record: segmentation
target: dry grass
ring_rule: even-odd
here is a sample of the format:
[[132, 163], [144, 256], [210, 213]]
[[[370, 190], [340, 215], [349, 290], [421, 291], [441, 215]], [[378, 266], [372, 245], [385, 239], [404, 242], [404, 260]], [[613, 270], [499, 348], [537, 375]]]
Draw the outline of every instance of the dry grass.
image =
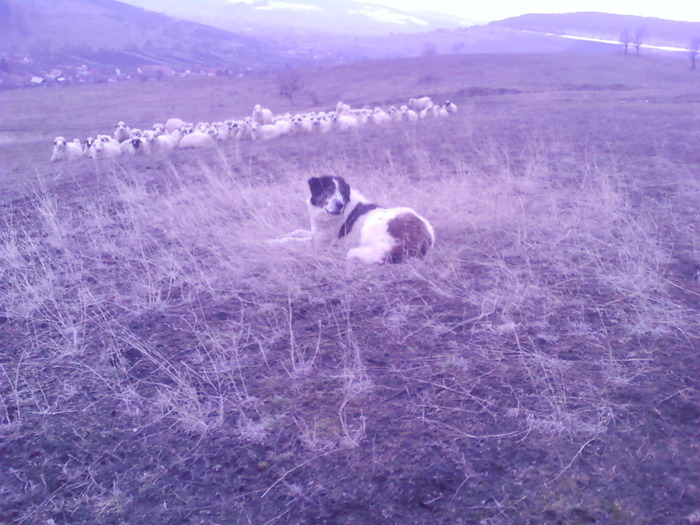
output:
[[[289, 523], [364, 518], [338, 502], [351, 501], [373, 509], [374, 522], [448, 520], [456, 515], [496, 523], [592, 517], [603, 522], [649, 522], [653, 513], [671, 512], [673, 505], [663, 498], [648, 504], [614, 487], [635, 481], [635, 469], [620, 459], [621, 476], [596, 471], [634, 447], [669, 462], [638, 403], [675, 422], [665, 431], [680, 455], [689, 451], [684, 416], [663, 412], [668, 400], [693, 408], [695, 390], [672, 356], [693, 352], [698, 326], [691, 280], [680, 283], [669, 271], [681, 245], [698, 255], [696, 229], [687, 222], [694, 212], [681, 204], [700, 189], [662, 145], [650, 156], [667, 168], [663, 176], [683, 182], [683, 192], [654, 193], [655, 180], [640, 169], [647, 161], [624, 151], [625, 136], [609, 132], [601, 148], [595, 122], [581, 123], [591, 111], [554, 93], [551, 100], [502, 98], [514, 111], [501, 111], [501, 103], [462, 103], [465, 112], [451, 120], [352, 135], [282, 139], [277, 145], [246, 144], [203, 155], [189, 153], [131, 163], [68, 167], [58, 182], [34, 186], [25, 200], [4, 206], [0, 234], [0, 306], [7, 352], [0, 365], [2, 435], [16, 480], [2, 489], [14, 522], [129, 522], [134, 519], [199, 523], [233, 516], [253, 522]], [[304, 181], [309, 175], [340, 174], [381, 203], [412, 205], [433, 222], [439, 241], [428, 259], [394, 267], [347, 266], [339, 254], [316, 253], [305, 243], [275, 247], [262, 242], [306, 225]], [[625, 117], [649, 135], [664, 113], [648, 118], [632, 109]], [[46, 440], [68, 452], [48, 452], [42, 466], [31, 453]], [[680, 486], [694, 492], [687, 471], [667, 481], [666, 495]], [[559, 121], [556, 111], [566, 106], [570, 120]], [[118, 449], [143, 457], [131, 464]], [[603, 93], [597, 108], [613, 108]], [[106, 475], [110, 461], [119, 469]], [[212, 494], [200, 494], [200, 481]]]

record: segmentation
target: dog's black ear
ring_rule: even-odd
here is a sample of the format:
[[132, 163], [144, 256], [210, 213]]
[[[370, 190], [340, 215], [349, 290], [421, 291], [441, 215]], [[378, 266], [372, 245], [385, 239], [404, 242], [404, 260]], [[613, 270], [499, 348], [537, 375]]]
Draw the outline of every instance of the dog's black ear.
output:
[[336, 179], [338, 186], [338, 188], [346, 203], [350, 201], [350, 187], [343, 177], [337, 175]]
[[321, 179], [318, 177], [312, 177], [308, 179], [308, 183], [312, 198], [313, 197], [320, 197], [323, 193], [323, 187]]

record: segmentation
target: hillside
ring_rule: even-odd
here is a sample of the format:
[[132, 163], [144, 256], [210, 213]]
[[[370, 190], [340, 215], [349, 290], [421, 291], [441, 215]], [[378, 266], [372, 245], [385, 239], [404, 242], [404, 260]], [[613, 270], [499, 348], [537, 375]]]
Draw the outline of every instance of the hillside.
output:
[[227, 67], [241, 70], [247, 68], [263, 69], [279, 67], [294, 61], [261, 40], [196, 23], [178, 20], [159, 13], [151, 12], [112, 0], [64, 0], [50, 3], [45, 0], [0, 0], [0, 27], [3, 33], [0, 52], [3, 56], [29, 60], [35, 64], [35, 68], [85, 64], [90, 67], [129, 70], [145, 65], [158, 65], [181, 69], [200, 67]]
[[381, 0], [373, 4], [355, 2], [350, 0], [283, 0], [250, 2], [221, 0], [190, 0], [186, 2], [163, 0], [123, 0], [127, 3], [180, 18], [200, 22], [231, 31], [245, 31], [254, 34], [265, 33], [267, 37], [273, 37], [276, 30], [291, 30], [298, 34], [302, 32], [319, 33], [330, 33], [338, 35], [376, 35], [394, 33], [419, 33], [442, 29], [451, 29], [471, 25], [475, 22], [455, 16], [429, 11], [414, 12], [395, 9], [381, 5]]
[[[556, 35], [576, 35], [618, 41], [621, 29], [644, 27], [646, 42], [685, 47], [695, 33], [700, 34], [700, 24], [595, 13], [576, 13], [564, 15], [527, 15], [481, 26], [460, 19], [450, 20], [439, 14], [427, 12], [413, 13], [385, 9], [379, 5], [364, 6], [345, 0], [330, 3], [312, 2], [301, 8], [292, 1], [233, 4], [217, 0], [197, 0], [188, 3], [157, 0], [128, 0], [163, 12], [159, 13], [114, 0], [62, 0], [54, 3], [43, 0], [0, 0], [0, 88], [55, 83], [111, 81], [127, 78], [157, 78], [190, 72], [206, 74], [233, 74], [270, 71], [312, 63], [323, 64], [450, 54], [512, 53], [556, 53], [567, 52], [590, 54], [617, 52], [617, 48], [609, 44], [563, 38]], [[188, 20], [172, 18], [173, 13]]]
[[593, 12], [581, 12], [577, 13], [553, 14], [528, 14], [491, 23], [490, 26], [557, 34], [584, 36], [616, 41], [620, 38], [621, 33], [626, 30], [632, 34], [641, 29], [644, 33], [644, 42], [656, 45], [661, 45], [685, 48], [693, 38], [700, 38], [700, 23], [677, 21], [656, 18]]

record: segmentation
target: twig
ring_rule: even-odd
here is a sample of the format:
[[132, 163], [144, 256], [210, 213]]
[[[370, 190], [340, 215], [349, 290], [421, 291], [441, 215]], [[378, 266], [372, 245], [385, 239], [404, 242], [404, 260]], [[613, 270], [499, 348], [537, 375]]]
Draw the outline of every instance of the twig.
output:
[[556, 476], [552, 479], [544, 483], [545, 485], [549, 485], [560, 477], [572, 466], [575, 461], [580, 455], [586, 446], [593, 442], [596, 438], [594, 437], [589, 440], [583, 444], [580, 448], [566, 467]]
[[267, 488], [261, 496], [263, 498], [277, 485], [285, 479], [288, 475], [297, 470], [316, 460], [320, 458], [328, 455], [339, 450], [339, 448], [334, 449], [318, 455], [305, 461], [285, 472], [271, 485]]
[[700, 296], [700, 293], [689, 290], [688, 289], [681, 286], [668, 279], [669, 278], [662, 277], [662, 279], [670, 284], [675, 287], [685, 292], [698, 296]]
[[529, 430], [523, 430], [508, 432], [500, 434], [478, 435], [469, 434], [462, 431], [450, 425], [440, 421], [431, 419], [423, 418], [424, 421], [444, 426], [445, 427], [460, 435], [460, 437], [464, 437], [474, 439], [488, 439], [506, 437], [514, 436], [520, 434], [525, 434], [529, 432]]

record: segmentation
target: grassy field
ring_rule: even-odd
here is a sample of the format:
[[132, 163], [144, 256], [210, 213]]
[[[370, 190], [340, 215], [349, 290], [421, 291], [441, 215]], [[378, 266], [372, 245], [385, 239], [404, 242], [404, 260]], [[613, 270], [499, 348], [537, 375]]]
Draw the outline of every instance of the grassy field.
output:
[[[0, 101], [0, 519], [13, 524], [133, 523], [212, 524], [519, 524], [530, 523], [671, 524], [700, 523], [698, 356], [700, 283], [700, 78], [681, 61], [615, 56], [440, 56], [303, 71], [304, 87], [293, 107], [277, 94], [276, 78], [203, 79], [2, 92]], [[284, 137], [265, 143], [225, 143], [217, 151], [177, 151], [170, 155], [50, 164], [51, 139], [109, 132], [119, 119], [144, 128], [175, 115], [193, 121], [243, 117], [258, 101], [278, 112], [334, 107], [336, 101], [386, 106], [421, 94], [455, 101], [461, 110], [453, 117], [341, 134]], [[306, 226], [306, 178], [322, 174], [340, 175], [383, 205], [411, 205], [434, 224], [438, 241], [429, 258], [395, 266], [348, 266], [339, 253], [315, 253], [308, 245], [272, 246], [263, 241]]]

